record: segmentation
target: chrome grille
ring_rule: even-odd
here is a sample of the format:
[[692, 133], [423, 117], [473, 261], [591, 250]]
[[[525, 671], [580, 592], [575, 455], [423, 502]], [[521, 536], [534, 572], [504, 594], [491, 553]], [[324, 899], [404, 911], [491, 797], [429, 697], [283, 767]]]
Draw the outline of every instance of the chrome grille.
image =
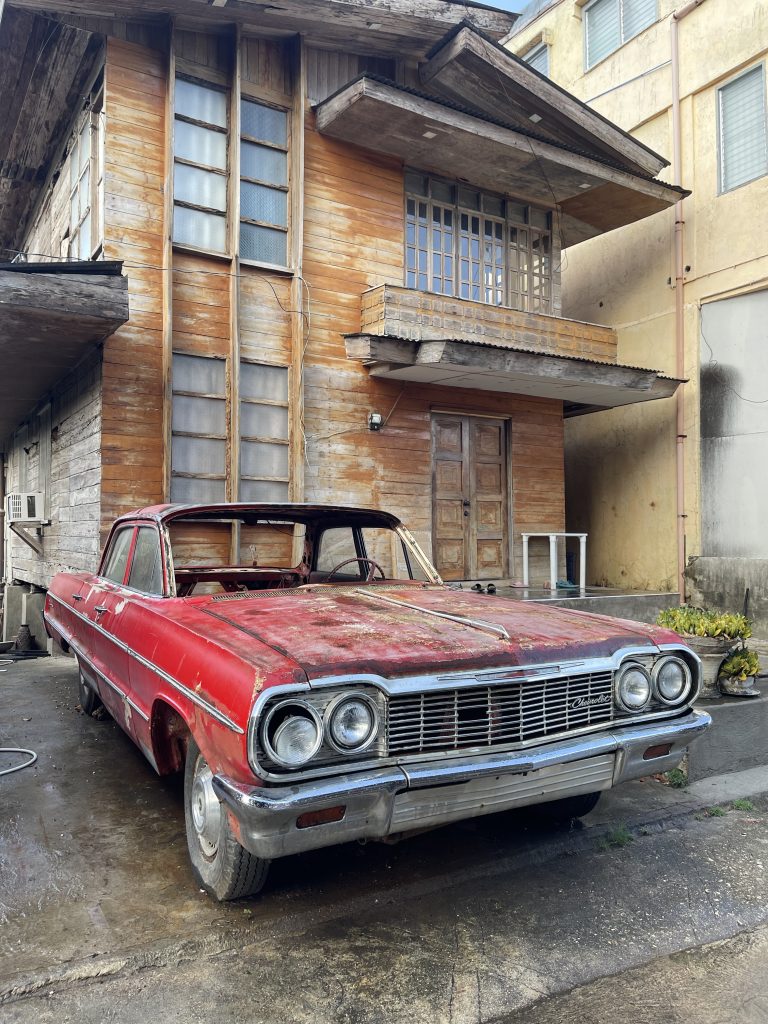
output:
[[388, 712], [388, 754], [399, 755], [523, 743], [576, 729], [612, 722], [614, 715], [611, 671], [541, 679], [519, 680], [494, 684], [410, 695], [398, 695], [390, 697]]

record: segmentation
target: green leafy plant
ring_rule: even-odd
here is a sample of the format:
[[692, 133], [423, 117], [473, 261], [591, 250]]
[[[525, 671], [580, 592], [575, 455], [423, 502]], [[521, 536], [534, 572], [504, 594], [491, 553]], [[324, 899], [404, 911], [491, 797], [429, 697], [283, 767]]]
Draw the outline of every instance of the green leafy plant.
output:
[[743, 615], [736, 613], [721, 613], [685, 605], [672, 607], [661, 611], [656, 619], [658, 625], [671, 629], [684, 636], [720, 638], [727, 640], [744, 640], [752, 635], [750, 621]]
[[747, 648], [742, 648], [729, 656], [720, 667], [719, 675], [738, 679], [744, 681], [758, 674], [761, 666], [757, 653]]
[[706, 816], [711, 817], [720, 817], [725, 815], [726, 811], [722, 808], [718, 806], [713, 807], [709, 808], [705, 811]]
[[668, 785], [673, 788], [685, 788], [688, 783], [688, 778], [686, 773], [679, 768], [668, 770], [665, 775]]
[[750, 812], [755, 810], [755, 805], [750, 800], [743, 798], [732, 800], [732, 808], [739, 811]]

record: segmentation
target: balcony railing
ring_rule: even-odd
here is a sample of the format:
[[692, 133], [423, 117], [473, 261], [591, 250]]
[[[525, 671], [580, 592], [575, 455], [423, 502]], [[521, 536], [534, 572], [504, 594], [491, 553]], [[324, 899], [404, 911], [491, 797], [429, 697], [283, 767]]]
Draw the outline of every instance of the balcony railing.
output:
[[617, 362], [617, 336], [614, 330], [606, 327], [552, 316], [525, 312], [464, 299], [430, 293], [387, 284], [368, 289], [362, 296], [362, 333], [399, 338], [413, 341], [452, 340], [530, 350], [560, 356], [571, 356], [611, 363]]

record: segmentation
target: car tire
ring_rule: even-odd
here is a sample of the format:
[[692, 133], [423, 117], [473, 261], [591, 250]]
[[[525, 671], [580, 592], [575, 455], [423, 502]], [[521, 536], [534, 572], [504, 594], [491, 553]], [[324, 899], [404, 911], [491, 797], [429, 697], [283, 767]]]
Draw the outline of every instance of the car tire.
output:
[[79, 674], [78, 689], [79, 701], [82, 712], [86, 715], [93, 716], [103, 705], [101, 700], [94, 688], [88, 683], [80, 669]]
[[186, 834], [193, 874], [199, 886], [220, 902], [256, 895], [263, 887], [268, 873], [270, 861], [255, 856], [242, 847], [233, 834], [225, 808], [221, 804], [211, 786], [212, 772], [193, 737], [190, 736], [187, 748], [184, 784], [184, 798]]
[[540, 804], [530, 808], [533, 817], [544, 823], [564, 823], [576, 818], [580, 818], [591, 812], [596, 806], [602, 794], [600, 791], [594, 793], [584, 794]]

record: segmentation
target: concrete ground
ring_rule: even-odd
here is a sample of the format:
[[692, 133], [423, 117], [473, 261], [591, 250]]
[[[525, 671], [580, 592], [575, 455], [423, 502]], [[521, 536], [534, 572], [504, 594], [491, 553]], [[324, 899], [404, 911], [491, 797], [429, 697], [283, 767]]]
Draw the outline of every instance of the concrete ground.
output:
[[[217, 906], [195, 888], [187, 864], [180, 788], [176, 780], [160, 780], [113, 721], [84, 718], [77, 709], [76, 673], [71, 659], [55, 658], [0, 666], [0, 746], [31, 747], [40, 755], [35, 766], [0, 778], [0, 1021], [7, 1022], [200, 1021], [392, 1024], [505, 1020], [535, 1024], [581, 1019], [589, 1021], [768, 1021], [768, 985], [763, 968], [768, 920], [768, 769], [760, 768], [698, 782], [684, 791], [644, 780], [607, 795], [579, 829], [541, 829], [524, 813], [499, 815], [431, 832], [399, 844], [340, 847], [277, 861], [261, 898]], [[749, 999], [763, 1017], [725, 1015]], [[720, 1003], [701, 1001], [701, 991], [717, 991]], [[0, 753], [0, 769], [15, 762]]]

